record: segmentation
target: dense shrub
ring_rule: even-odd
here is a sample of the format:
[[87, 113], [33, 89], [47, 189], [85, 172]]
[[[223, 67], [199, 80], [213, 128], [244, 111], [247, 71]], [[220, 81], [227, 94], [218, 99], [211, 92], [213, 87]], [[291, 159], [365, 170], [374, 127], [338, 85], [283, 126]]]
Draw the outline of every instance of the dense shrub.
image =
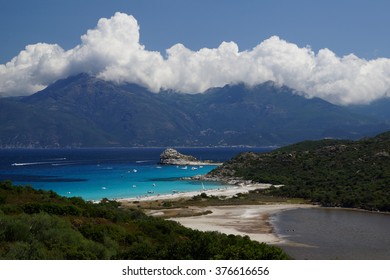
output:
[[63, 198], [52, 192], [38, 191], [28, 187], [14, 186], [8, 182], [0, 183], [0, 196], [4, 198], [0, 208], [0, 259], [282, 259], [289, 258], [280, 249], [255, 242], [239, 236], [229, 236], [213, 232], [205, 233], [188, 229], [174, 222], [147, 216], [139, 210], [122, 209], [117, 201], [104, 200], [98, 204], [87, 202], [79, 198]]
[[390, 132], [373, 138], [356, 141], [327, 140], [315, 141], [307, 141], [286, 147], [264, 154], [245, 153], [239, 155], [212, 172], [213, 175], [231, 176], [259, 182], [285, 185], [282, 187], [263, 191], [264, 194], [287, 197], [298, 197], [309, 199], [324, 206], [336, 206], [360, 208], [371, 210], [389, 211], [390, 197]]

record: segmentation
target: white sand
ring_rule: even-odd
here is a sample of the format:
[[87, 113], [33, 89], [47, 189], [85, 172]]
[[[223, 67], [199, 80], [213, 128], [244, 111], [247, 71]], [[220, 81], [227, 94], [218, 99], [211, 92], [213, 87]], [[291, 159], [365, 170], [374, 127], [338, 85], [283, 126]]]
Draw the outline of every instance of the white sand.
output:
[[190, 198], [194, 196], [198, 195], [202, 193], [206, 193], [207, 195], [231, 197], [239, 193], [247, 193], [251, 190], [262, 189], [270, 188], [271, 184], [249, 184], [251, 185], [235, 186], [229, 186], [231, 185], [222, 186], [218, 189], [205, 190], [188, 192], [183, 192], [170, 194], [156, 195], [149, 195], [140, 197], [132, 198], [125, 198], [117, 199], [117, 201], [127, 202], [138, 201], [143, 201], [166, 200], [170, 200], [184, 198]]
[[[211, 214], [197, 216], [172, 218], [170, 219], [180, 223], [184, 226], [202, 231], [216, 231], [227, 234], [247, 236], [256, 241], [271, 244], [279, 244], [285, 242], [274, 233], [272, 226], [268, 220], [269, 216], [280, 211], [301, 208], [306, 208], [317, 207], [312, 205], [298, 204], [269, 204], [265, 205], [248, 205], [196, 207], [192, 207], [192, 211], [200, 213], [201, 212], [211, 211]], [[147, 196], [135, 198], [128, 198], [118, 199], [118, 201], [126, 202], [164, 200], [174, 200], [184, 198], [190, 198], [205, 192], [207, 195], [231, 197], [239, 193], [246, 193], [252, 190], [269, 188], [271, 184], [248, 184], [250, 185], [220, 187], [220, 189], [208, 190], [161, 195]], [[148, 214], [155, 216], [164, 215], [163, 211], [159, 210], [155, 214], [153, 210]]]
[[212, 213], [207, 215], [190, 217], [174, 218], [170, 219], [178, 222], [184, 226], [202, 231], [216, 231], [227, 234], [247, 236], [251, 239], [260, 242], [264, 242], [270, 244], [276, 244], [284, 242], [284, 240], [280, 239], [273, 231], [272, 227], [268, 220], [269, 215], [273, 214], [280, 211], [299, 208], [303, 208], [316, 207], [312, 205], [290, 204], [272, 204], [270, 205], [249, 205], [227, 206], [210, 207], [200, 208], [204, 211], [212, 211]]

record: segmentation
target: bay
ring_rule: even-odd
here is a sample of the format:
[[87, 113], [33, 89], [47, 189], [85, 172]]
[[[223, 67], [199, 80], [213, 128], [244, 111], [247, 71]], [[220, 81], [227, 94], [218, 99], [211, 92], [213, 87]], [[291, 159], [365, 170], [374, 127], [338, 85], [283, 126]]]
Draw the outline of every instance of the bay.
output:
[[[77, 149], [8, 149], [0, 150], [0, 181], [9, 180], [16, 184], [29, 185], [37, 189], [52, 190], [63, 196], [77, 196], [89, 200], [129, 198], [161, 194], [168, 194], [174, 191], [183, 192], [206, 189], [213, 189], [221, 187], [220, 183], [201, 182], [180, 180], [180, 178], [206, 174], [217, 166], [198, 166], [194, 168], [190, 167], [164, 166], [158, 164], [159, 157], [165, 148], [157, 147], [155, 148], [99, 148]], [[179, 152], [194, 156], [201, 160], [212, 160], [218, 162], [223, 162], [243, 151], [264, 152], [270, 148], [237, 147], [207, 147], [205, 148], [178, 148]]]

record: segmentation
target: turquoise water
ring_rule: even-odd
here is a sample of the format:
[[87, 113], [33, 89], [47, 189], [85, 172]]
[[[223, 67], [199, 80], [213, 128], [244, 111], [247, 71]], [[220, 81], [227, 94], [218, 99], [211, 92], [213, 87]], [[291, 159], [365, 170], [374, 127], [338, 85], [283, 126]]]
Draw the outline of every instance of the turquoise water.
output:
[[123, 164], [104, 164], [73, 166], [73, 165], [57, 167], [43, 168], [35, 171], [33, 175], [51, 176], [62, 179], [53, 181], [27, 182], [36, 188], [45, 189], [50, 189], [62, 195], [69, 196], [79, 196], [89, 200], [98, 200], [104, 197], [112, 199], [152, 195], [148, 193], [153, 191], [153, 195], [171, 193], [175, 190], [184, 191], [188, 191], [201, 188], [201, 182], [181, 181], [176, 179], [178, 178], [204, 174], [212, 170], [215, 166], [205, 166], [196, 170], [191, 170], [191, 166], [184, 170], [175, 166], [160, 166], [153, 164], [121, 163]]
[[[206, 182], [192, 181], [179, 180], [180, 178], [206, 174], [217, 166], [189, 166], [185, 169], [181, 166], [162, 166], [158, 164], [159, 156], [165, 148], [119, 148], [117, 149], [36, 149], [32, 150], [26, 149], [0, 150], [0, 180], [10, 180], [17, 184], [30, 185], [37, 189], [52, 190], [63, 196], [77, 196], [89, 200], [99, 200], [103, 198], [115, 199], [122, 198], [132, 198], [144, 196], [201, 190], [205, 188], [210, 189], [220, 188], [221, 184]], [[178, 150], [183, 153], [192, 155], [202, 160], [224, 161], [243, 151], [263, 152], [268, 149], [256, 148], [184, 148]]]

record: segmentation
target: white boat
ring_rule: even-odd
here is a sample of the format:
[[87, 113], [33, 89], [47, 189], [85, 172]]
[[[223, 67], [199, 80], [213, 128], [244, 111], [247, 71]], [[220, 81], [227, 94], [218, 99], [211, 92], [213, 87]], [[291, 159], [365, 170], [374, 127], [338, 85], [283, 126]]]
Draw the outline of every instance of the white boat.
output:
[[186, 166], [181, 168], [183, 170], [187, 170], [188, 167]]

